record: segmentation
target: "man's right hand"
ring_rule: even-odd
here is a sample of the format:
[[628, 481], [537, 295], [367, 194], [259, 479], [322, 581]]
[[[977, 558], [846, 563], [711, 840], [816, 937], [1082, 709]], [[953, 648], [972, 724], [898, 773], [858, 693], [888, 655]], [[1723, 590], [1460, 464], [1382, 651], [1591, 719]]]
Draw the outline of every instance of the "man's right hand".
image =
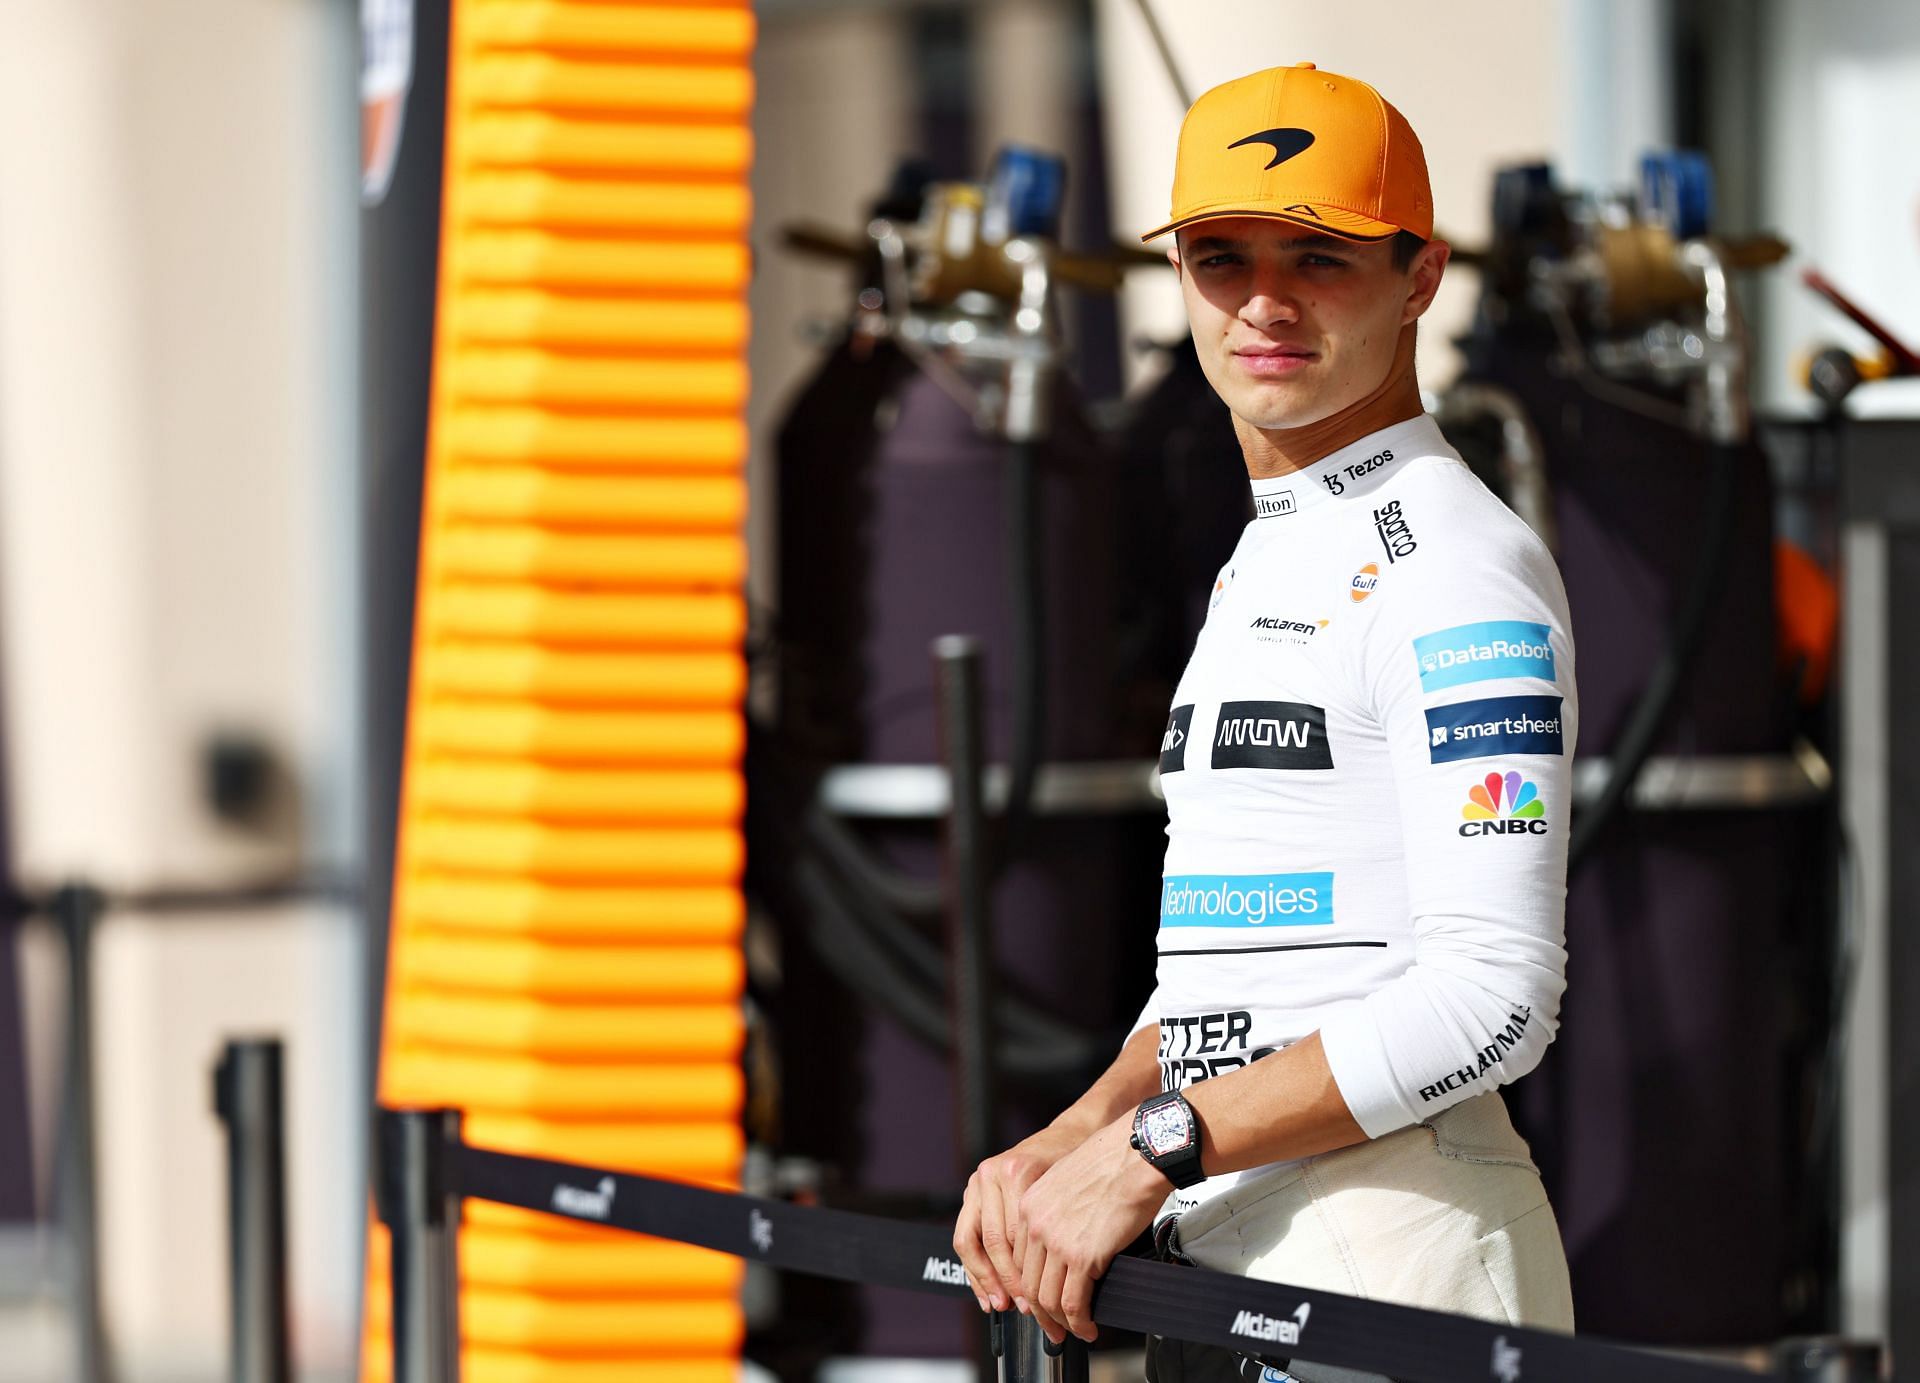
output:
[[1020, 1293], [1020, 1264], [1024, 1250], [1024, 1228], [1020, 1219], [1020, 1199], [1027, 1188], [1083, 1141], [1083, 1135], [1049, 1126], [1001, 1154], [982, 1162], [968, 1181], [953, 1240], [953, 1248], [971, 1280], [982, 1311], [1016, 1309], [1027, 1314], [1032, 1306]]

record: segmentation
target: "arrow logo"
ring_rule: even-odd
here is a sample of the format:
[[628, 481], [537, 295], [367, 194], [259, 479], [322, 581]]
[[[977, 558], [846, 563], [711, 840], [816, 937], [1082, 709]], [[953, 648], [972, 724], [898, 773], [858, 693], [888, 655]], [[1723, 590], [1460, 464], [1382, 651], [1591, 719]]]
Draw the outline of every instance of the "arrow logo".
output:
[[1274, 155], [1262, 171], [1271, 169], [1303, 152], [1315, 142], [1315, 135], [1301, 128], [1287, 127], [1265, 130], [1245, 137], [1228, 146], [1229, 150], [1252, 144], [1265, 144], [1271, 146]]

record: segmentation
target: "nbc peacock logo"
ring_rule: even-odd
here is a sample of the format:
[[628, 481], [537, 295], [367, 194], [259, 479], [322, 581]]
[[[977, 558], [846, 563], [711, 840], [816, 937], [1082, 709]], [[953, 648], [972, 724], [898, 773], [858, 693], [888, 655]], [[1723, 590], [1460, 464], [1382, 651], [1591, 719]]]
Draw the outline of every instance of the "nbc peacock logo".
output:
[[1467, 803], [1460, 809], [1463, 821], [1458, 830], [1463, 837], [1545, 835], [1548, 831], [1544, 802], [1540, 799], [1536, 785], [1516, 772], [1492, 772], [1469, 790]]

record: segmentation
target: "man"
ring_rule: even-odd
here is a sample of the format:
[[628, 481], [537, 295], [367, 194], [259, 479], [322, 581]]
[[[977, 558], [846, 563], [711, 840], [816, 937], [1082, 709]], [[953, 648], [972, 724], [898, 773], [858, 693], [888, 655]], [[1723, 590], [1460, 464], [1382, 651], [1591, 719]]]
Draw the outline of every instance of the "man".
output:
[[[1091, 1289], [1114, 1255], [1152, 1221], [1163, 1257], [1272, 1280], [1530, 1325], [1572, 1328], [1566, 1266], [1554, 1215], [1495, 1087], [1532, 1069], [1552, 1035], [1564, 982], [1563, 909], [1576, 702], [1566, 597], [1551, 559], [1534, 535], [1474, 478], [1423, 412], [1414, 373], [1415, 325], [1438, 289], [1450, 248], [1435, 239], [1424, 153], [1404, 118], [1365, 83], [1303, 65], [1257, 73], [1203, 94], [1183, 122], [1173, 192], [1173, 252], [1201, 365], [1231, 412], [1251, 483], [1254, 516], [1214, 587], [1213, 606], [1175, 696], [1159, 762], [1169, 815], [1156, 993], [1113, 1067], [1052, 1125], [976, 1170], [954, 1238], [983, 1308], [1030, 1310], [1051, 1338], [1092, 1337]], [[1222, 1350], [1150, 1340], [1150, 1379], [1237, 1378], [1242, 1359]]]

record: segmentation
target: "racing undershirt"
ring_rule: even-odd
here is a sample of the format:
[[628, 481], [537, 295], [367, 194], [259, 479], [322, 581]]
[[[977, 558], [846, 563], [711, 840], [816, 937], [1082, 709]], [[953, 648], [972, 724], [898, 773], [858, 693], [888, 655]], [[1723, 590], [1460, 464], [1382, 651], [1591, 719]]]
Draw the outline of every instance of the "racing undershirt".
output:
[[[1299, 472], [1252, 482], [1254, 514], [1214, 585], [1210, 610], [1175, 694], [1158, 764], [1169, 812], [1155, 992], [1137, 1027], [1158, 1020], [1162, 1088], [1175, 1089], [1237, 1069], [1318, 1030], [1335, 1081], [1360, 1128], [1377, 1138], [1524, 1074], [1551, 1040], [1564, 983], [1563, 923], [1571, 761], [1578, 718], [1565, 592], [1551, 557], [1532, 531], [1481, 484], [1425, 416], [1387, 427]], [[1188, 1209], [1269, 1168], [1217, 1176], [1180, 1193], [1169, 1209]]]

